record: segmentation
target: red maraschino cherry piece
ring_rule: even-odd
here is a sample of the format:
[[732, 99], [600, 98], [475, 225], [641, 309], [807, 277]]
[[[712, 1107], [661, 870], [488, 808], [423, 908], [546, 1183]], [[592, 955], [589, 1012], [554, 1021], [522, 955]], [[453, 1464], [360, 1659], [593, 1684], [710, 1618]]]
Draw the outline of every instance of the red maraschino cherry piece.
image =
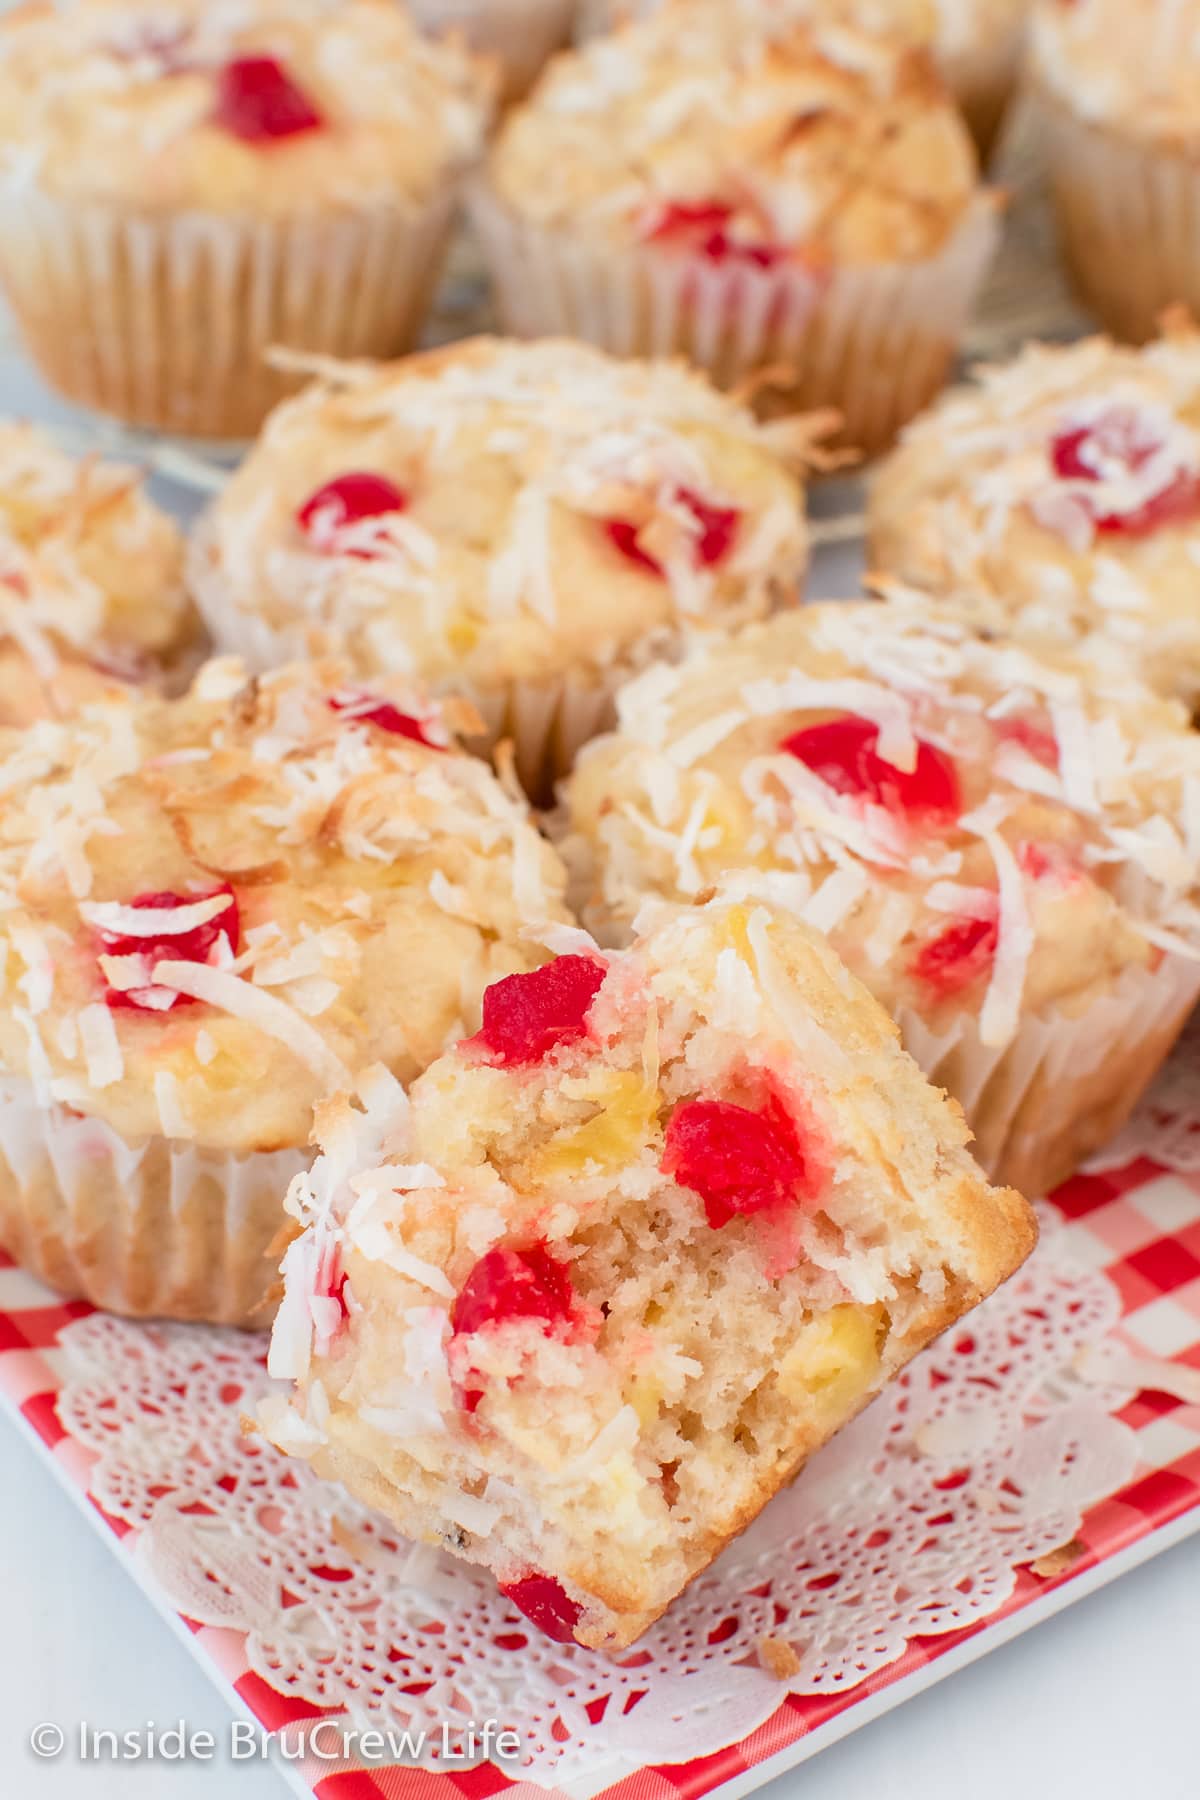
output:
[[351, 722], [367, 723], [389, 734], [403, 737], [441, 751], [443, 746], [435, 744], [427, 737], [422, 720], [403, 712], [391, 703], [364, 693], [330, 695], [328, 705], [334, 712], [351, 714]]
[[514, 974], [495, 982], [485, 992], [482, 1005], [482, 1028], [475, 1040], [506, 1066], [537, 1063], [555, 1047], [585, 1037], [587, 1014], [607, 972], [604, 963], [586, 955], [562, 955], [530, 972]]
[[1165, 525], [1184, 523], [1200, 516], [1200, 477], [1181, 472], [1169, 485], [1127, 513], [1101, 515], [1096, 521], [1097, 530], [1106, 534], [1144, 538]]
[[362, 521], [404, 511], [408, 504], [408, 496], [386, 477], [367, 471], [350, 471], [329, 481], [312, 493], [296, 513], [297, 524], [315, 548], [326, 553], [343, 553], [369, 560], [373, 553], [365, 546], [345, 546], [346, 532]]
[[[678, 488], [673, 497], [675, 502], [690, 512], [695, 522], [693, 561], [696, 568], [707, 569], [719, 565], [731, 551], [736, 538], [741, 515], [737, 508], [714, 505], [691, 488]], [[659, 578], [665, 575], [662, 564], [639, 543], [639, 525], [627, 520], [612, 519], [604, 521], [604, 528], [614, 546], [626, 559]]]
[[603, 520], [603, 528], [614, 546], [626, 560], [661, 579], [664, 572], [661, 564], [640, 546], [638, 539], [639, 527], [631, 521], [620, 519]]
[[878, 728], [873, 722], [850, 713], [800, 730], [783, 740], [781, 748], [801, 761], [839, 794], [862, 798], [912, 819], [952, 822], [961, 812], [960, 788], [952, 761], [935, 746], [918, 739], [915, 767], [905, 772], [884, 760], [877, 752]]
[[724, 1101], [691, 1101], [676, 1108], [667, 1127], [661, 1171], [701, 1197], [709, 1226], [718, 1230], [735, 1217], [794, 1203], [803, 1197], [808, 1183], [808, 1168], [796, 1125], [774, 1097], [758, 1112]]
[[990, 971], [998, 944], [998, 926], [994, 920], [964, 918], [950, 925], [923, 946], [911, 965], [912, 973], [921, 981], [941, 995], [949, 996], [964, 990]]
[[323, 127], [324, 119], [312, 100], [295, 82], [277, 59], [268, 55], [252, 55], [230, 59], [217, 72], [213, 121], [243, 142], [261, 144], [279, 140]]
[[707, 260], [716, 264], [740, 263], [766, 269], [775, 265], [786, 257], [786, 248], [768, 241], [744, 239], [729, 229], [735, 208], [725, 202], [711, 199], [692, 202], [670, 202], [663, 206], [647, 236], [647, 241], [672, 243], [697, 252]]
[[693, 515], [699, 527], [695, 548], [696, 561], [702, 568], [711, 568], [723, 561], [733, 546], [737, 531], [740, 515], [738, 509], [713, 505], [707, 502], [693, 490], [682, 487], [678, 492], [678, 499]]
[[1052, 440], [1050, 447], [1050, 459], [1055, 473], [1062, 479], [1079, 479], [1094, 481], [1099, 479], [1098, 470], [1082, 458], [1083, 446], [1092, 444], [1094, 435], [1091, 427], [1082, 427], [1058, 433]]
[[582, 1608], [570, 1598], [557, 1580], [544, 1574], [532, 1573], [511, 1583], [500, 1583], [500, 1591], [525, 1617], [553, 1641], [565, 1643], [573, 1640], [575, 1627], [581, 1615]]
[[[1116, 465], [1117, 471], [1137, 475], [1160, 447], [1131, 407], [1114, 407], [1089, 425], [1061, 431], [1050, 442], [1049, 453], [1052, 468], [1061, 479], [1097, 483], [1104, 478], [1105, 465]], [[1184, 522], [1200, 515], [1200, 475], [1181, 469], [1160, 490], [1125, 512], [1092, 513], [1095, 530], [1108, 535], [1145, 536], [1167, 524]]]
[[[517, 1320], [536, 1320], [547, 1337], [572, 1322], [575, 1295], [567, 1265], [557, 1260], [543, 1244], [535, 1244], [524, 1250], [501, 1248], [490, 1250], [474, 1265], [451, 1307], [452, 1345], [458, 1339]], [[466, 1375], [455, 1382], [457, 1397], [465, 1411], [474, 1413], [484, 1392], [478, 1376]]]
[[[182, 933], [142, 936], [124, 935], [103, 931], [99, 934], [106, 956], [141, 956], [146, 962], [148, 975], [160, 961], [183, 961], [206, 965], [220, 937], [227, 937], [231, 951], [237, 951], [240, 931], [239, 909], [232, 889], [225, 883], [207, 893], [182, 895], [169, 891], [143, 893], [126, 904], [135, 909], [156, 912], [179, 910], [220, 894], [228, 897], [228, 905], [209, 920]], [[196, 1003], [192, 997], [148, 983], [130, 990], [107, 989], [104, 998], [109, 1007], [160, 1013]]]
[[575, 1295], [568, 1266], [554, 1257], [544, 1244], [538, 1243], [521, 1250], [500, 1247], [487, 1252], [473, 1267], [456, 1298], [450, 1315], [454, 1335], [466, 1335], [519, 1318], [537, 1318], [549, 1328], [571, 1321]]

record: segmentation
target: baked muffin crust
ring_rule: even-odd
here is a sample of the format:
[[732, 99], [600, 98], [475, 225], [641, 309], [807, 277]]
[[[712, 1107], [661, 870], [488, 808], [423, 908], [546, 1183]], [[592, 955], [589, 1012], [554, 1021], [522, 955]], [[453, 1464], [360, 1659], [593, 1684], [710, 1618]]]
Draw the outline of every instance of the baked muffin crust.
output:
[[1075, 646], [1117, 673], [1134, 666], [1154, 686], [1193, 705], [1200, 699], [1200, 611], [1195, 598], [1200, 542], [1200, 335], [1180, 321], [1161, 340], [1137, 352], [1098, 337], [1068, 346], [1031, 346], [1011, 364], [979, 370], [976, 386], [955, 391], [911, 427], [875, 480], [870, 505], [870, 548], [875, 567], [933, 591], [986, 631], [1013, 634], [1030, 645]]
[[306, 1145], [314, 1104], [369, 1061], [382, 1060], [407, 1079], [472, 1022], [486, 983], [535, 959], [519, 937], [524, 927], [564, 916], [559, 861], [484, 764], [453, 747], [441, 716], [402, 682], [363, 691], [340, 665], [296, 666], [253, 681], [236, 662], [210, 662], [179, 701], [121, 698], [4, 738], [0, 836], [4, 991], [0, 1007], [0, 1067], [32, 1082], [38, 1100], [97, 1116], [129, 1142], [155, 1136], [240, 1153]]
[[734, 254], [761, 265], [792, 261], [818, 272], [829, 265], [925, 259], [937, 253], [961, 220], [977, 189], [977, 164], [968, 135], [926, 53], [906, 50], [835, 20], [806, 21], [771, 0], [730, 6], [714, 0], [675, 5], [552, 61], [532, 95], [501, 127], [489, 161], [489, 179], [498, 198], [528, 220], [629, 242], [695, 248], [716, 228]]
[[[80, 0], [68, 7], [30, 0], [0, 20], [0, 155], [46, 192], [120, 204], [153, 213], [183, 209], [280, 217], [335, 206], [423, 204], [480, 149], [490, 107], [489, 76], [459, 49], [422, 38], [403, 8], [386, 0], [115, 0]], [[263, 72], [263, 58], [276, 64], [276, 73]]]
[[137, 469], [91, 457], [76, 462], [27, 424], [0, 421], [0, 727], [20, 727], [40, 717], [65, 712], [123, 682], [137, 682], [176, 672], [199, 647], [199, 623], [183, 588], [183, 542], [173, 522], [149, 500]]
[[648, 894], [691, 900], [734, 872], [750, 891], [773, 894], [819, 927], [890, 1012], [915, 1011], [934, 1029], [961, 1014], [978, 1015], [983, 1041], [999, 1047], [1012, 1039], [1023, 1016], [1053, 1007], [1081, 1012], [1129, 967], [1154, 969], [1166, 950], [1200, 951], [1199, 860], [1192, 814], [1200, 771], [1200, 746], [1182, 709], [1123, 677], [1107, 677], [1067, 658], [1039, 659], [1013, 644], [988, 644], [924, 596], [895, 591], [888, 604], [813, 604], [694, 654], [680, 670], [652, 670], [622, 691], [619, 730], [587, 748], [565, 790], [564, 849], [577, 870], [585, 921], [619, 938]]
[[321, 365], [319, 382], [276, 412], [203, 526], [193, 562], [193, 585], [216, 638], [262, 664], [284, 654], [337, 649], [363, 671], [413, 671], [439, 688], [486, 691], [516, 680], [551, 679], [570, 669], [583, 683], [647, 661], [681, 629], [746, 621], [793, 597], [807, 558], [802, 489], [793, 454], [813, 433], [802, 420], [771, 429], [679, 363], [618, 361], [580, 344], [477, 339], [391, 364]]
[[1200, 118], [1200, 30], [1191, 7], [1148, 0], [1039, 0], [1032, 17], [1031, 66], [1035, 78], [1077, 115], [1096, 124], [1110, 125], [1131, 138], [1152, 142], [1195, 144]]

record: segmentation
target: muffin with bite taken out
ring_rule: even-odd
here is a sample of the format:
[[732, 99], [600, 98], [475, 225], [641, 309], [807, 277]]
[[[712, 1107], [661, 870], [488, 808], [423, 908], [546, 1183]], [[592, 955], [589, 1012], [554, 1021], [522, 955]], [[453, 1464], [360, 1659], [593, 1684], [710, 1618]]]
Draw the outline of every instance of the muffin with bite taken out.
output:
[[264, 1402], [262, 1420], [273, 1440], [382, 1511], [405, 1533], [492, 1569], [510, 1606], [557, 1640], [616, 1650], [630, 1645], [825, 1441], [932, 1339], [1015, 1270], [1034, 1244], [1034, 1215], [1017, 1193], [990, 1189], [969, 1155], [960, 1109], [924, 1081], [883, 1012], [816, 933], [783, 910], [717, 899], [702, 908], [657, 909], [626, 953], [603, 955], [583, 932], [552, 934], [553, 960], [487, 990], [480, 1033], [449, 1051], [405, 1092], [381, 1070], [320, 1111], [321, 1156], [287, 1199], [303, 1234], [288, 1248], [269, 1364], [296, 1392]]
[[481, 994], [496, 977], [530, 967], [541, 954], [521, 934], [564, 917], [562, 866], [485, 764], [455, 747], [443, 715], [406, 682], [381, 681], [368, 690], [338, 664], [300, 664], [253, 681], [235, 662], [210, 662], [179, 700], [122, 694], [0, 738], [0, 945], [0, 1243], [16, 1260], [63, 1292], [122, 1313], [266, 1325], [287, 1181], [308, 1163], [313, 1107], [376, 1061], [408, 1080], [478, 1020]]
[[788, 905], [821, 931], [898, 1022], [906, 1046], [931, 1078], [961, 1100], [987, 1172], [1034, 1195], [1050, 1189], [1119, 1128], [1169, 1051], [1200, 992], [1200, 849], [1193, 823], [1200, 745], [1185, 711], [1126, 675], [980, 638], [955, 614], [920, 594], [894, 591], [887, 603], [814, 604], [696, 652], [678, 669], [641, 676], [619, 696], [619, 729], [587, 749], [565, 789], [562, 847], [575, 874], [583, 918], [611, 941], [622, 939], [647, 896], [695, 901], [722, 878]]

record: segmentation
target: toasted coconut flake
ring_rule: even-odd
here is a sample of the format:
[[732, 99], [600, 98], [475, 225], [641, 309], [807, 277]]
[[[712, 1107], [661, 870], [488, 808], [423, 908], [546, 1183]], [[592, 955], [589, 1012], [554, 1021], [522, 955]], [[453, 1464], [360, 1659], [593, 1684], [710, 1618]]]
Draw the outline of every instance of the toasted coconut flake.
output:
[[115, 902], [83, 902], [78, 910], [85, 922], [111, 936], [155, 939], [186, 934], [218, 917], [235, 903], [231, 894], [219, 893], [176, 908], [130, 906]]
[[289, 1048], [331, 1092], [352, 1087], [352, 1073], [301, 1014], [274, 995], [256, 987], [240, 977], [207, 965], [178, 961], [162, 961], [153, 969], [153, 984], [187, 995], [240, 1018]]
[[99, 1090], [112, 1085], [121, 1080], [124, 1074], [124, 1061], [111, 1009], [101, 1001], [87, 1005], [80, 1011], [78, 1020], [80, 1041], [84, 1056], [89, 1084]]
[[154, 1073], [153, 1085], [162, 1133], [167, 1138], [178, 1140], [187, 1139], [191, 1134], [191, 1126], [183, 1107], [176, 1077], [169, 1071], [159, 1070]]

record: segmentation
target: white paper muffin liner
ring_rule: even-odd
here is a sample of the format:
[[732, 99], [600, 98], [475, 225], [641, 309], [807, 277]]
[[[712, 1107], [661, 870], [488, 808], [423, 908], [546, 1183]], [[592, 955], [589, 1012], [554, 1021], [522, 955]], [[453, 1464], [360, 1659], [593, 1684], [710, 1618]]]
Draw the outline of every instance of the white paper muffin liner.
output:
[[501, 97], [507, 101], [526, 94], [551, 54], [566, 43], [570, 35], [576, 0], [410, 0], [410, 9], [421, 29], [439, 36], [460, 31], [474, 50], [496, 59], [501, 71]]
[[1144, 143], [1082, 120], [1051, 95], [1042, 92], [1038, 105], [1062, 252], [1079, 299], [1114, 337], [1140, 344], [1158, 335], [1160, 314], [1170, 305], [1181, 304], [1200, 317], [1200, 162], [1194, 153]]
[[274, 345], [340, 357], [390, 356], [410, 348], [428, 308], [453, 221], [456, 197], [453, 185], [424, 208], [382, 207], [359, 214], [333, 213], [283, 220], [191, 213], [134, 216], [111, 205], [58, 198], [24, 186], [0, 188], [0, 273], [27, 349], [49, 382], [69, 399], [139, 426], [206, 438], [235, 439], [252, 435], [272, 406], [296, 386], [297, 377], [269, 367], [264, 353]]
[[269, 1253], [285, 1221], [282, 1201], [290, 1179], [310, 1164], [310, 1152], [295, 1149], [237, 1155], [155, 1137], [130, 1145], [102, 1120], [39, 1102], [28, 1080], [0, 1077], [0, 1243], [19, 1264], [62, 1293], [129, 1316], [159, 1316], [259, 1328], [270, 1325], [268, 1294], [276, 1278], [280, 1252]]
[[916, 1008], [901, 1008], [895, 1014], [906, 1048], [934, 1083], [946, 1089], [960, 1102], [975, 1136], [973, 1152], [993, 1182], [1012, 1185], [1033, 1199], [1048, 1192], [1121, 1129], [1173, 1046], [1200, 995], [1200, 963], [1168, 954], [1155, 972], [1127, 968], [1111, 990], [1071, 1017], [1061, 1011], [1023, 1017], [1014, 1040], [1000, 1050], [981, 1043], [977, 1018], [962, 1014], [947, 1032], [936, 1034]]
[[843, 440], [870, 454], [880, 450], [941, 389], [998, 238], [997, 199], [982, 191], [939, 254], [924, 261], [843, 267], [823, 276], [794, 267], [733, 266], [649, 245], [620, 246], [588, 234], [573, 235], [520, 218], [480, 180], [469, 188], [469, 209], [488, 264], [502, 329], [521, 337], [574, 335], [617, 355], [683, 355], [707, 370], [718, 386], [731, 387], [767, 369], [779, 372], [771, 387], [771, 410], [797, 412], [833, 406], [844, 416]]
[[507, 739], [512, 743], [515, 769], [526, 793], [536, 804], [550, 804], [555, 784], [568, 774], [583, 744], [616, 724], [616, 694], [637, 670], [624, 662], [585, 678], [568, 673], [552, 680], [515, 682], [503, 689], [484, 691], [457, 683], [455, 691], [467, 694], [485, 721], [486, 737], [471, 739], [470, 748], [478, 753], [492, 756], [498, 744]]

